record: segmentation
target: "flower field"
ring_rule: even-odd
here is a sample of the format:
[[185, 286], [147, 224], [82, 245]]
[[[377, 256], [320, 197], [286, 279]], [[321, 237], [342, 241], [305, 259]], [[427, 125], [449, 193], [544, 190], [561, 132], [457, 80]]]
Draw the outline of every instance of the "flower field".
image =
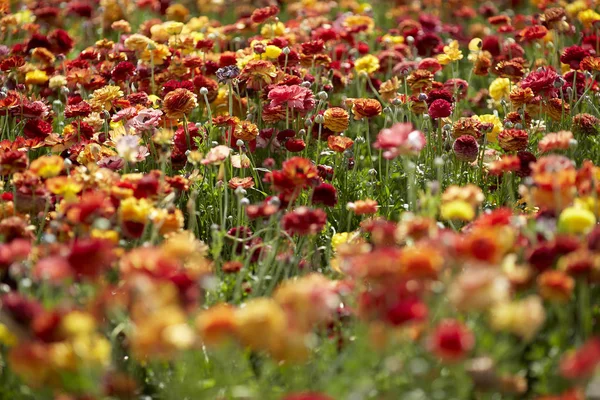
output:
[[600, 203], [600, 2], [596, 0], [416, 0], [280, 0], [1, 0], [0, 17], [0, 399], [33, 400], [167, 399], [322, 400], [487, 400], [510, 399], [565, 400], [600, 399]]

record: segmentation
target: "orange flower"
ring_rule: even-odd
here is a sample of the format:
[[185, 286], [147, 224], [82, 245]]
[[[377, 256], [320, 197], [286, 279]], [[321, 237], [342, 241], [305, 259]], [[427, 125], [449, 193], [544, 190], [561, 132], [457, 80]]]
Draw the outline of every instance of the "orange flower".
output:
[[575, 284], [574, 279], [563, 272], [558, 270], [547, 270], [538, 277], [537, 281], [540, 293], [543, 298], [550, 301], [561, 302], [561, 303], [569, 301], [572, 295]]
[[369, 199], [364, 200], [359, 200], [354, 202], [348, 203], [347, 208], [353, 212], [355, 215], [376, 214], [378, 205], [377, 201]]
[[258, 90], [272, 84], [277, 76], [277, 70], [271, 62], [264, 60], [250, 60], [239, 74], [238, 79], [243, 82], [245, 82], [247, 87], [251, 89]]
[[190, 91], [182, 87], [168, 93], [163, 100], [163, 110], [168, 118], [173, 119], [179, 119], [190, 113], [195, 108], [198, 106], [196, 95]]
[[436, 279], [440, 270], [444, 263], [444, 259], [440, 251], [429, 244], [417, 244], [414, 246], [403, 248], [401, 252], [399, 262], [402, 273], [407, 279]]
[[54, 155], [55, 156], [50, 156], [40, 157], [34, 160], [31, 164], [29, 169], [41, 178], [50, 178], [56, 176], [61, 173], [64, 168], [64, 160], [62, 157]]
[[498, 142], [501, 148], [506, 151], [517, 151], [524, 150], [527, 146], [529, 138], [527, 131], [518, 129], [505, 129], [498, 134]]
[[228, 186], [232, 189], [236, 189], [239, 187], [246, 189], [250, 189], [248, 188], [254, 187], [254, 179], [251, 177], [240, 178], [238, 177], [232, 177], [228, 183]]
[[381, 114], [382, 110], [381, 104], [378, 100], [372, 99], [348, 99], [347, 102], [351, 102], [352, 106], [352, 111], [354, 115], [354, 120], [360, 120], [364, 118], [372, 118], [377, 116]]
[[453, 125], [452, 134], [455, 139], [461, 136], [466, 135], [472, 136], [478, 140], [481, 136], [482, 122], [477, 119], [470, 117], [460, 117]]
[[543, 108], [551, 118], [556, 121], [560, 121], [562, 118], [570, 115], [570, 107], [569, 103], [565, 102], [559, 98], [553, 98], [544, 103]]
[[255, 124], [249, 121], [242, 121], [236, 125], [233, 135], [236, 139], [240, 139], [246, 141], [252, 141], [257, 137], [259, 133], [258, 128]]
[[419, 69], [412, 72], [408, 77], [406, 81], [411, 90], [413, 94], [417, 94], [427, 92], [432, 86], [433, 81], [434, 77], [432, 71], [421, 69]]
[[203, 343], [208, 346], [213, 346], [218, 345], [231, 338], [235, 338], [237, 324], [235, 317], [235, 310], [230, 304], [218, 304], [200, 313], [196, 319], [195, 324], [197, 330]]
[[529, 103], [535, 96], [534, 92], [529, 87], [524, 89], [519, 87], [515, 87], [510, 93], [509, 97], [514, 108], [518, 108]]
[[340, 133], [344, 131], [348, 128], [349, 124], [349, 115], [347, 111], [342, 108], [338, 107], [333, 107], [326, 110], [323, 115], [324, 119], [324, 127], [330, 130], [335, 133]]
[[341, 153], [351, 147], [354, 143], [352, 139], [344, 136], [337, 136], [333, 135], [328, 137], [327, 142], [328, 142], [328, 146], [331, 150], [336, 152]]

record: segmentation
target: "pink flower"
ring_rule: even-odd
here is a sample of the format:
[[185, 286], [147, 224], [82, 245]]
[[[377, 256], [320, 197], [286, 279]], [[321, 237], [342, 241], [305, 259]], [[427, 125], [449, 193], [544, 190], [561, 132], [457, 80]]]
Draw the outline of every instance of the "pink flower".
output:
[[222, 163], [230, 154], [231, 150], [229, 147], [222, 145], [218, 145], [210, 150], [205, 157], [201, 162], [204, 165], [218, 165]]
[[286, 104], [289, 108], [302, 113], [306, 113], [315, 107], [315, 100], [312, 91], [304, 87], [297, 85], [293, 85], [291, 86], [278, 86], [274, 88], [269, 92], [268, 97], [271, 101], [270, 105], [273, 107]]
[[147, 108], [139, 111], [136, 116], [129, 120], [126, 125], [127, 128], [131, 128], [138, 132], [150, 130], [159, 126], [161, 118], [163, 114], [162, 110], [158, 110]]
[[129, 107], [119, 111], [114, 115], [112, 116], [111, 121], [114, 122], [118, 122], [123, 120], [127, 121], [136, 116], [138, 111], [137, 108], [133, 107]]
[[426, 140], [424, 135], [422, 132], [413, 129], [412, 124], [408, 123], [397, 123], [391, 127], [383, 130], [378, 134], [376, 142], [373, 145], [374, 148], [384, 150], [383, 156], [387, 159], [392, 159], [400, 155], [404, 155], [408, 154], [413, 155], [417, 154], [426, 146]]

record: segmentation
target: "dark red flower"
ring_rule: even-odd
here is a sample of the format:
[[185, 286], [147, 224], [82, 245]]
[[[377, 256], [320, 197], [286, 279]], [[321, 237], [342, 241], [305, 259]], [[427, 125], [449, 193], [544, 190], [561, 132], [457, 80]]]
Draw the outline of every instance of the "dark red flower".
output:
[[451, 115], [452, 111], [452, 104], [444, 99], [436, 99], [430, 104], [428, 111], [430, 117], [434, 119], [445, 118]]
[[49, 34], [48, 39], [51, 44], [51, 50], [58, 54], [66, 54], [72, 50], [74, 46], [74, 41], [67, 32], [61, 29], [57, 29]]
[[119, 62], [112, 70], [111, 75], [112, 79], [116, 82], [125, 82], [129, 80], [134, 75], [136, 68], [134, 64], [128, 61]]
[[53, 128], [51, 123], [42, 119], [29, 119], [26, 123], [23, 129], [23, 133], [26, 138], [31, 139], [37, 139], [44, 140], [47, 136], [51, 134]]
[[479, 152], [479, 148], [478, 144], [476, 140], [473, 136], [469, 135], [462, 135], [456, 139], [453, 145], [453, 150], [455, 155], [459, 160], [467, 162], [471, 162], [476, 160]]
[[306, 145], [303, 139], [295, 138], [291, 138], [285, 141], [285, 147], [288, 151], [297, 153], [302, 151], [305, 149]]
[[591, 55], [590, 51], [578, 45], [573, 45], [564, 49], [560, 57], [560, 61], [565, 64], [569, 65], [571, 69], [575, 70], [579, 69], [580, 62], [587, 56]]
[[326, 206], [332, 207], [336, 205], [338, 200], [337, 197], [337, 192], [334, 186], [330, 184], [326, 183], [322, 183], [314, 189], [312, 197], [312, 203], [316, 205], [318, 204], [322, 204]]
[[282, 222], [283, 229], [290, 234], [304, 236], [318, 233], [322, 231], [327, 221], [327, 215], [322, 209], [311, 209], [307, 207], [300, 207], [284, 215]]

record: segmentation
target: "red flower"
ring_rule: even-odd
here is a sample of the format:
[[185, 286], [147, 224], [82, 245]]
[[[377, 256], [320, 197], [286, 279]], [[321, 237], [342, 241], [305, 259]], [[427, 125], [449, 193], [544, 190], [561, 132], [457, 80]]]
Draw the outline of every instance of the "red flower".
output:
[[105, 240], [95, 239], [80, 239], [73, 242], [67, 259], [74, 271], [77, 277], [82, 277], [93, 278], [100, 275], [109, 268], [113, 258], [112, 247], [111, 243]]
[[334, 186], [325, 182], [314, 188], [312, 199], [312, 204], [322, 204], [326, 206], [332, 207], [336, 205], [338, 200], [337, 197], [337, 192]]
[[529, 88], [533, 91], [536, 96], [538, 95], [552, 97], [558, 93], [558, 89], [554, 85], [559, 76], [553, 68], [549, 67], [550, 68], [542, 68], [531, 72], [520, 82], [520, 86], [524, 89]]
[[592, 338], [574, 352], [563, 357], [560, 363], [560, 372], [562, 376], [568, 379], [584, 379], [591, 376], [600, 362], [600, 339], [596, 338]]
[[115, 82], [124, 82], [130, 79], [134, 75], [136, 68], [134, 64], [128, 61], [122, 61], [117, 64], [111, 71], [111, 76]]
[[521, 41], [525, 41], [526, 42], [544, 38], [548, 34], [548, 30], [545, 26], [539, 25], [535, 25], [527, 27], [519, 32], [518, 37]]
[[438, 99], [433, 101], [429, 107], [428, 112], [430, 117], [434, 119], [445, 118], [451, 115], [452, 111], [452, 104], [444, 99]]
[[575, 70], [579, 69], [580, 62], [586, 57], [591, 54], [589, 50], [585, 49], [578, 45], [573, 45], [564, 49], [560, 57], [560, 61], [565, 64], [569, 65], [571, 69]]
[[61, 29], [57, 29], [48, 35], [48, 39], [51, 44], [51, 50], [58, 54], [66, 54], [73, 49], [74, 45], [74, 41], [67, 32]]
[[306, 207], [300, 207], [295, 210], [284, 215], [282, 222], [283, 228], [288, 233], [302, 236], [307, 235], [315, 234], [322, 231], [327, 221], [327, 215], [322, 209], [310, 209]]
[[269, 6], [260, 8], [253, 11], [251, 16], [251, 20], [253, 23], [260, 24], [264, 22], [270, 18], [276, 16], [280, 11], [277, 6]]
[[294, 186], [303, 188], [312, 183], [312, 182], [318, 175], [318, 171], [312, 162], [307, 159], [299, 157], [292, 157], [284, 162], [282, 166], [282, 171], [285, 175], [292, 183]]
[[316, 40], [302, 43], [301, 46], [301, 51], [303, 55], [312, 56], [310, 55], [315, 55], [321, 53], [324, 49], [324, 44], [323, 40], [318, 39]]
[[22, 295], [16, 292], [11, 292], [3, 295], [0, 302], [1, 306], [1, 310], [5, 313], [6, 316], [24, 327], [29, 327], [36, 316], [40, 314], [43, 310], [42, 306], [34, 300], [29, 300]]
[[430, 338], [429, 343], [430, 351], [440, 358], [445, 361], [457, 361], [463, 359], [474, 346], [475, 342], [474, 336], [470, 329], [461, 323], [455, 320], [448, 319], [440, 322], [435, 329]]
[[304, 140], [295, 138], [291, 138], [285, 141], [285, 147], [288, 151], [293, 152], [300, 152], [304, 150], [306, 146]]
[[64, 116], [68, 118], [87, 117], [92, 111], [91, 105], [84, 101], [74, 104], [70, 104], [65, 107]]
[[270, 106], [286, 105], [289, 109], [297, 111], [301, 113], [305, 113], [313, 109], [315, 105], [315, 100], [312, 91], [302, 86], [296, 85], [290, 86], [278, 86], [269, 91], [268, 97], [271, 101]]
[[453, 145], [453, 150], [455, 155], [459, 160], [467, 162], [471, 162], [476, 160], [478, 155], [479, 149], [478, 143], [474, 137], [470, 135], [462, 135], [456, 139]]
[[23, 133], [26, 138], [31, 139], [37, 139], [44, 140], [47, 136], [51, 134], [53, 128], [51, 123], [46, 121], [42, 119], [32, 119], [28, 120], [23, 129]]

